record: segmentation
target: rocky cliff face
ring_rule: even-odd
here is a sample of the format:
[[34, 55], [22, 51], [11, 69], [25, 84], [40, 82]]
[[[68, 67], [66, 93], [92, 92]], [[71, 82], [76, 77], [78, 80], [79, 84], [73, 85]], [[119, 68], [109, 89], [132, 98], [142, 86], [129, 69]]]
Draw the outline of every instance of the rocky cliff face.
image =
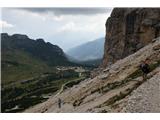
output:
[[127, 56], [135, 52], [146, 45], [151, 42], [152, 39], [157, 37], [160, 36], [160, 9], [158, 8], [114, 8], [112, 12], [106, 23], [106, 36], [104, 55], [103, 63], [103, 67], [105, 67], [110, 64], [114, 63], [114, 62]]

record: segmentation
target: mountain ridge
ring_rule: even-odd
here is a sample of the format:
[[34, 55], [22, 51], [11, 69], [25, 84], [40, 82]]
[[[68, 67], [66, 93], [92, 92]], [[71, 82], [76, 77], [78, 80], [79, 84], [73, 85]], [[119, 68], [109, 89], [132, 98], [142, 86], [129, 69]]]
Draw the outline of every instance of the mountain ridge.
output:
[[104, 38], [102, 37], [103, 38], [99, 38], [95, 40], [91, 41], [88, 42], [77, 46], [73, 48], [66, 52], [67, 54], [68, 55], [78, 61], [86, 61], [91, 60], [102, 59], [104, 50]]
[[5, 53], [5, 50], [13, 50], [15, 49], [29, 53], [32, 56], [36, 57], [36, 58], [45, 62], [49, 65], [64, 65], [69, 63], [62, 49], [55, 45], [50, 44], [52, 43], [46, 42], [42, 39], [38, 39], [34, 40], [29, 38], [27, 35], [15, 34], [14, 34], [10, 36], [6, 33], [1, 33], [2, 47], [2, 53]]
[[78, 64], [68, 61], [68, 60], [63, 50], [56, 45], [52, 45], [51, 43], [47, 42], [40, 38], [35, 40], [31, 39], [26, 35], [18, 34], [9, 35], [6, 33], [1, 33], [1, 51], [2, 75], [2, 84], [6, 84], [9, 82], [16, 81], [38, 76], [41, 74], [49, 72], [56, 72], [55, 67], [58, 66], [75, 66]]

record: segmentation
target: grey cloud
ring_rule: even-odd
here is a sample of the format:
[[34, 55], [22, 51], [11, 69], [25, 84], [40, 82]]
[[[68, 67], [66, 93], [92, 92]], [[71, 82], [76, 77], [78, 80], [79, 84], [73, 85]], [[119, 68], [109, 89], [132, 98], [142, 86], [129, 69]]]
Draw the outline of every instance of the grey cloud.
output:
[[13, 8], [19, 10], [23, 10], [35, 13], [43, 14], [47, 13], [51, 13], [58, 16], [61, 15], [89, 15], [102, 14], [104, 13], [105, 14], [111, 11], [113, 9], [111, 8], [96, 8], [98, 7], [94, 8], [85, 8], [87, 7], [81, 8], [75, 8], [77, 7], [73, 8], [66, 8], [62, 7], [64, 8]]

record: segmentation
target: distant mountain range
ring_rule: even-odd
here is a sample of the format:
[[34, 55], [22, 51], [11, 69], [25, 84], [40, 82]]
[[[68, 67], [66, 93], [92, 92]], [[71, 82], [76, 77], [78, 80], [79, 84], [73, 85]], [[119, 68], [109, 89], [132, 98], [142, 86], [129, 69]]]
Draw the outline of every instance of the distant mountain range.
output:
[[93, 41], [83, 44], [73, 48], [66, 52], [66, 55], [67, 53], [69, 59], [72, 61], [81, 61], [79, 62], [86, 61], [90, 61], [90, 60], [92, 61], [98, 59], [102, 59], [104, 51], [104, 46], [105, 38], [100, 38], [98, 39], [97, 39]]
[[29, 38], [28, 36], [19, 34], [9, 35], [6, 33], [1, 33], [1, 52], [2, 58], [1, 56], [2, 70], [2, 78], [3, 82], [6, 81], [11, 80], [23, 79], [31, 77], [36, 76], [39, 74], [41, 74], [46, 72], [51, 71], [53, 72], [53, 68], [52, 70], [51, 67], [54, 68], [54, 66], [67, 66], [74, 65], [74, 63], [69, 62], [65, 55], [65, 54], [62, 49], [57, 46], [45, 41], [43, 39], [39, 39], [35, 40]]
[[49, 65], [53, 65], [51, 66], [58, 65], [64, 65], [69, 64], [69, 63], [62, 49], [55, 45], [50, 44], [52, 43], [46, 42], [42, 39], [33, 40], [29, 38], [25, 35], [15, 34], [11, 36], [5, 33], [3, 33], [1, 34], [2, 44], [2, 55], [6, 55], [8, 52], [9, 51], [13, 53], [15, 51], [22, 51], [28, 54], [34, 58], [36, 58], [48, 64]]
[[[73, 60], [68, 60], [69, 56], [65, 54], [61, 48], [48, 42], [46, 42], [42, 39], [38, 39], [34, 40], [29, 38], [27, 35], [17, 34], [9, 35], [6, 33], [1, 33], [1, 51], [2, 77], [2, 83], [5, 84], [5, 82], [11, 82], [17, 80], [21, 80], [42, 74], [48, 72], [52, 71], [50, 72], [56, 71], [54, 66], [91, 66], [95, 67], [98, 66], [101, 61], [101, 59], [96, 59], [96, 60], [93, 58], [101, 58], [102, 56], [102, 51], [104, 39], [100, 39], [93, 42], [90, 42], [85, 45], [81, 48], [80, 46], [78, 50], [75, 49], [75, 53], [79, 52], [78, 53], [82, 56], [82, 55], [86, 55], [85, 59], [83, 59], [88, 61], [79, 62], [79, 60], [83, 60], [79, 58], [77, 63], [75, 59], [74, 61], [72, 56], [69, 58]], [[88, 54], [82, 54], [86, 52]], [[95, 47], [93, 46], [96, 45]], [[82, 51], [84, 50], [85, 52]], [[93, 59], [88, 59], [91, 58]]]

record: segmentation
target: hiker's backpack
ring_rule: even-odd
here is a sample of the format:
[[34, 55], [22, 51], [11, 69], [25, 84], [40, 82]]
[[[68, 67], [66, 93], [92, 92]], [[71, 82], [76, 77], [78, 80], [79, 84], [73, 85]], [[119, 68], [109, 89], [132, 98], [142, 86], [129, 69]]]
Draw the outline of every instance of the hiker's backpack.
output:
[[148, 74], [150, 71], [149, 65], [145, 63], [144, 63], [140, 65], [140, 70], [141, 68], [142, 72]]

